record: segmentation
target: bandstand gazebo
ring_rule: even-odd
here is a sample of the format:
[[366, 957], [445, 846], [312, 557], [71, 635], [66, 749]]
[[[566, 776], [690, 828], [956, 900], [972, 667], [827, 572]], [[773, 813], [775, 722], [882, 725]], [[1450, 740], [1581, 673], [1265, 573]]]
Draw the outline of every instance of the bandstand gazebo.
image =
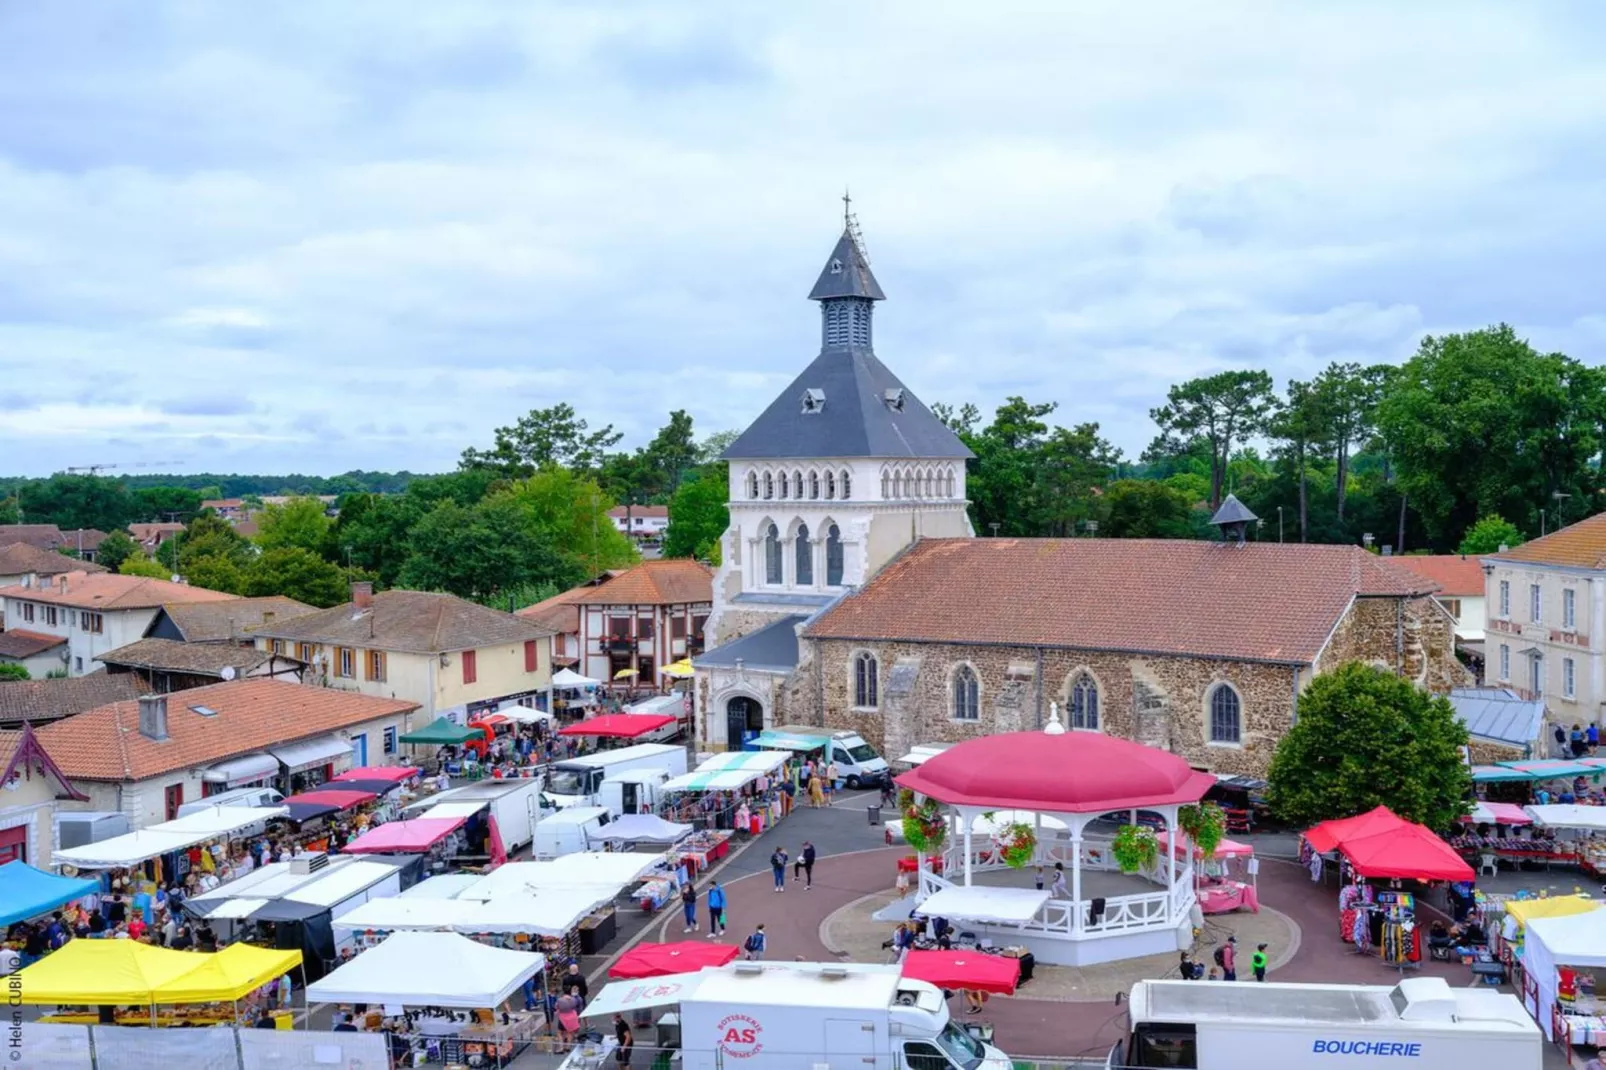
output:
[[[1200, 801], [1215, 779], [1174, 754], [1093, 732], [1067, 732], [1054, 713], [1043, 731], [996, 734], [959, 743], [895, 779], [898, 785], [947, 808], [948, 828], [940, 875], [919, 857], [918, 912], [948, 918], [958, 930], [976, 933], [982, 942], [1027, 948], [1040, 963], [1086, 966], [1191, 947], [1195, 900], [1192, 852], [1162, 851], [1154, 868], [1145, 874], [1121, 874], [1110, 849], [1120, 825], [1138, 822], [1140, 813], [1157, 815], [1175, 843], [1179, 808]], [[1006, 866], [985, 817], [1008, 809], [1033, 815], [1036, 845], [1033, 862], [1022, 871]], [[1035, 865], [1052, 866], [1064, 865], [1069, 899], [1034, 888]]]

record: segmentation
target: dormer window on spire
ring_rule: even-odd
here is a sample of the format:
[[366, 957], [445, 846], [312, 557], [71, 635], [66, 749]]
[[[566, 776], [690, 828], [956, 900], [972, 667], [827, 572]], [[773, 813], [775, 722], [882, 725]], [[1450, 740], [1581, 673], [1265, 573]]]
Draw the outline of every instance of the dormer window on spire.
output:
[[819, 412], [823, 410], [825, 403], [825, 396], [823, 390], [816, 388], [807, 388], [802, 399], [802, 412], [806, 414]]

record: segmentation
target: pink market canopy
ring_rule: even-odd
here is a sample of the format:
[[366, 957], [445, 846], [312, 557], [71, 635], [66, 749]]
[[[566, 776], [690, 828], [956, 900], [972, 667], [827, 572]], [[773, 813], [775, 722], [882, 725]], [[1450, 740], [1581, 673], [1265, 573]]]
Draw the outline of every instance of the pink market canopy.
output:
[[988, 735], [961, 742], [896, 778], [896, 784], [944, 804], [999, 809], [1018, 809], [1049, 813], [1093, 813], [1197, 803], [1216, 782], [1212, 775], [1193, 770], [1183, 758], [1151, 747], [1095, 733], [1031, 731]]
[[1472, 812], [1459, 820], [1466, 823], [1489, 824], [1526, 825], [1532, 823], [1532, 819], [1518, 804], [1480, 801], [1475, 804]]
[[421, 774], [423, 769], [410, 766], [364, 766], [349, 769], [326, 782], [326, 787], [333, 787], [344, 781], [384, 780], [399, 783]]
[[1365, 877], [1412, 879], [1427, 881], [1470, 881], [1475, 879], [1475, 872], [1451, 847], [1426, 827], [1404, 820], [1382, 806], [1353, 818], [1325, 821], [1305, 833], [1305, 839], [1319, 852], [1337, 850], [1347, 858], [1357, 873]]
[[[1222, 839], [1218, 844], [1212, 856], [1216, 859], [1237, 858], [1245, 858], [1253, 856], [1254, 850], [1252, 845], [1226, 839]], [[1157, 834], [1159, 846], [1162, 853], [1169, 845], [1169, 833], [1162, 831]], [[1182, 855], [1185, 846], [1179, 843], [1177, 850], [1178, 856]], [[1195, 848], [1196, 857], [1202, 853]]]
[[662, 728], [676, 721], [674, 716], [641, 714], [608, 714], [589, 718], [560, 729], [558, 734], [562, 736], [592, 736], [616, 738], [636, 738]]
[[392, 822], [373, 828], [344, 847], [343, 853], [378, 853], [395, 854], [418, 853], [425, 851], [447, 837], [464, 823], [464, 818], [435, 818], [423, 817], [410, 820]]

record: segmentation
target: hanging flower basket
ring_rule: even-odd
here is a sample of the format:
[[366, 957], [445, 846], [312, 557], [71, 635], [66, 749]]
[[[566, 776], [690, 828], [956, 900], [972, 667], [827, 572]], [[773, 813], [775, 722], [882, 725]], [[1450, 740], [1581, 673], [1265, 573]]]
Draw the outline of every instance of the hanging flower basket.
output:
[[1000, 856], [1006, 865], [1014, 869], [1022, 869], [1032, 862], [1036, 854], [1037, 842], [1033, 827], [1020, 821], [1004, 827], [995, 837], [998, 844]]
[[1157, 861], [1159, 852], [1158, 842], [1153, 830], [1145, 826], [1128, 824], [1121, 827], [1112, 843], [1111, 852], [1121, 872], [1130, 874], [1139, 872], [1153, 867]]
[[1213, 803], [1202, 803], [1181, 807], [1178, 812], [1178, 825], [1205, 859], [1212, 857], [1225, 836], [1225, 815], [1219, 806]]
[[899, 797], [903, 812], [902, 829], [906, 842], [917, 851], [930, 854], [940, 851], [947, 835], [947, 823], [940, 804], [929, 798], [917, 804], [911, 792], [905, 792]]

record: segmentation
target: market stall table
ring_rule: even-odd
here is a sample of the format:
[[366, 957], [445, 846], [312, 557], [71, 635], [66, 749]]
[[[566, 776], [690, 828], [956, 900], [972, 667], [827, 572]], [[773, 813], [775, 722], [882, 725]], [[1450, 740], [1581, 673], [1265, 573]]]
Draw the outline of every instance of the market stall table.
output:
[[1584, 1044], [1600, 1046], [1606, 1043], [1606, 1008], [1594, 996], [1592, 979], [1586, 984], [1587, 971], [1606, 969], [1606, 911], [1595, 910], [1563, 916], [1533, 918], [1527, 923], [1522, 952], [1524, 1002], [1548, 1038], [1564, 1044]]
[[1258, 912], [1259, 908], [1258, 896], [1254, 885], [1235, 882], [1225, 884], [1211, 885], [1207, 884], [1199, 886], [1195, 891], [1202, 912], [1206, 914], [1226, 913], [1242, 909]]

